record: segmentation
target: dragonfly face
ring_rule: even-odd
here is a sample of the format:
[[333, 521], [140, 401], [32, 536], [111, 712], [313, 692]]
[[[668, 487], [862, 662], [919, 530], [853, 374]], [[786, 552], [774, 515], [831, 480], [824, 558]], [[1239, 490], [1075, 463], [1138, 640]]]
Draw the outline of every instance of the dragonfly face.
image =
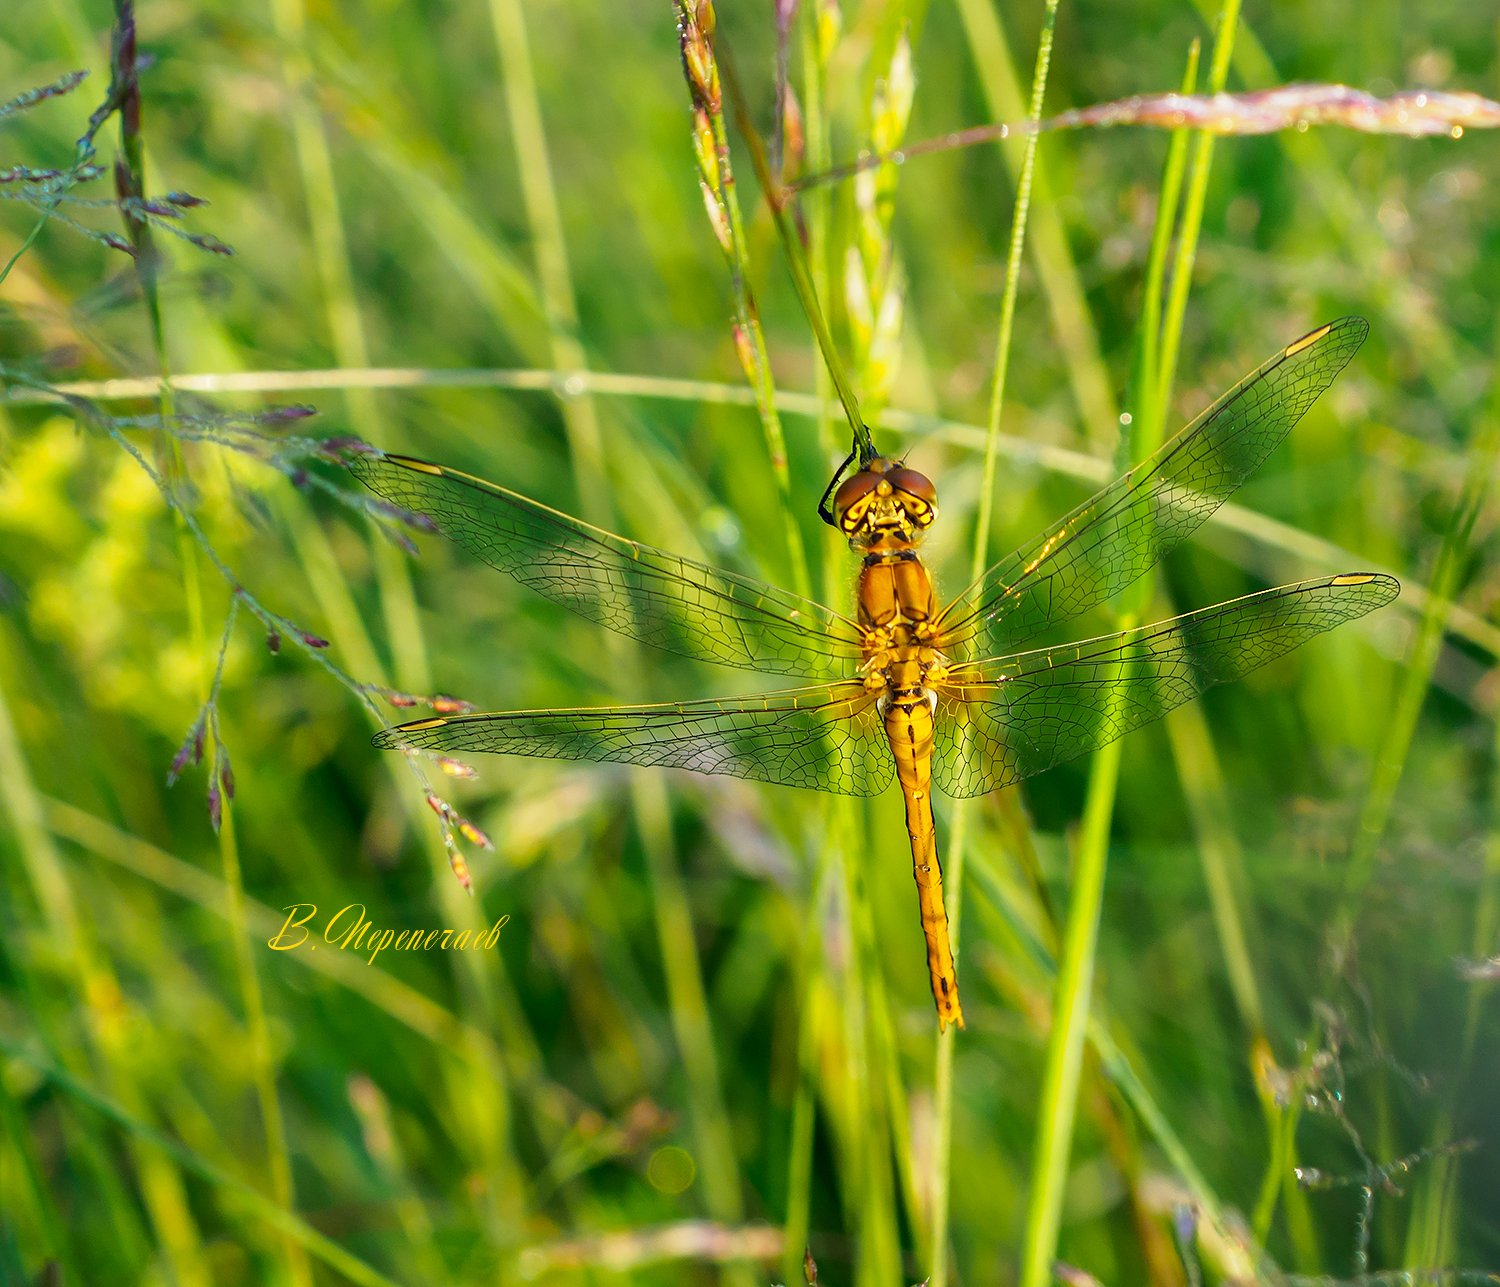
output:
[[880, 543], [899, 542], [914, 546], [937, 517], [936, 488], [927, 477], [889, 458], [876, 457], [840, 485], [834, 496], [833, 509], [837, 526], [856, 551], [866, 551]]
[[378, 733], [375, 745], [448, 754], [480, 751], [679, 768], [841, 793], [874, 796], [900, 780], [939, 1023], [963, 1023], [946, 925], [931, 803], [933, 789], [960, 798], [995, 791], [1097, 749], [1219, 684], [1240, 677], [1321, 633], [1390, 602], [1400, 589], [1393, 577], [1358, 571], [1286, 585], [1126, 631], [1056, 647], [1037, 647], [1038, 636], [1117, 595], [1191, 535], [1261, 464], [1353, 356], [1369, 329], [1361, 318], [1345, 318], [1318, 328], [1276, 354], [1147, 459], [997, 563], [944, 607], [938, 604], [916, 546], [937, 515], [936, 490], [928, 478], [886, 457], [872, 461], [838, 487], [833, 503], [837, 525], [861, 556], [860, 587], [850, 616], [736, 573], [721, 571], [607, 533], [489, 482], [428, 462], [374, 452], [349, 461], [350, 471], [397, 509], [421, 516], [472, 554], [586, 618], [653, 646], [719, 664], [801, 677], [812, 686], [742, 697], [638, 706], [465, 714], [420, 720]]

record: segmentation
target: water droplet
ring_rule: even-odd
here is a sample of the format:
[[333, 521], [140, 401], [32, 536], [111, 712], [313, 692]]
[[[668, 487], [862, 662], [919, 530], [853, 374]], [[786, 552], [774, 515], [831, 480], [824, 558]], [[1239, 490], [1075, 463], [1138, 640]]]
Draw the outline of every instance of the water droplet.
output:
[[1120, 413], [1119, 422], [1122, 427], [1129, 427], [1133, 422], [1133, 417], [1129, 411]]

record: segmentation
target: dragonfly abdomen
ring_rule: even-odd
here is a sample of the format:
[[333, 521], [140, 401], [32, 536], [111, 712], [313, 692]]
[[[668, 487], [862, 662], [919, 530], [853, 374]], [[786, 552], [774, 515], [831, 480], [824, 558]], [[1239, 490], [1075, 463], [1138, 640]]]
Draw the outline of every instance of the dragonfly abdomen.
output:
[[906, 819], [927, 953], [930, 983], [941, 1026], [964, 1024], [942, 890], [931, 798], [931, 777], [936, 701], [927, 679], [939, 659], [927, 639], [937, 603], [930, 576], [911, 542], [883, 535], [871, 545], [861, 568], [858, 587], [858, 620], [865, 632], [865, 687], [879, 693], [878, 704], [905, 801]]
[[892, 700], [885, 709], [884, 722], [902, 790], [915, 879], [918, 888], [920, 918], [926, 944], [930, 983], [942, 1027], [949, 1023], [964, 1024], [942, 890], [942, 872], [937, 850], [931, 798], [931, 762], [935, 728], [933, 709], [924, 696]]

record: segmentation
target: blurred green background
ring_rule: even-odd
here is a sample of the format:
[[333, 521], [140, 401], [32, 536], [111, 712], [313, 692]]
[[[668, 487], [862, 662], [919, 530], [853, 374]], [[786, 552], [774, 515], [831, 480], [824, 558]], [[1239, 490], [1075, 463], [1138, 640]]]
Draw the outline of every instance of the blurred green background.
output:
[[[846, 803], [729, 780], [495, 758], [441, 791], [496, 842], [470, 854], [474, 899], [450, 876], [435, 820], [399, 757], [373, 751], [360, 702], [289, 640], [276, 655], [244, 611], [230, 637], [216, 717], [238, 790], [216, 837], [204, 764], [163, 785], [211, 681], [229, 591], [140, 469], [111, 439], [45, 405], [0, 404], [0, 1150], [0, 1282], [29, 1283], [52, 1261], [68, 1284], [779, 1282], [808, 1236], [825, 1284], [919, 1281], [930, 1272], [934, 1215], [947, 1200], [953, 1281], [1015, 1282], [1061, 917], [1089, 767], [1073, 765], [967, 809], [960, 969], [969, 1023], [954, 1049], [950, 1196], [934, 1163], [935, 1033], [897, 800]], [[1500, 1039], [1486, 992], [1457, 962], [1498, 952], [1495, 679], [1500, 562], [1493, 509], [1497, 136], [1411, 141], [1322, 129], [1216, 145], [1168, 429], [1318, 321], [1360, 312], [1373, 334], [1348, 371], [1225, 514], [1164, 566], [1158, 593], [1181, 610], [1299, 577], [1376, 566], [1403, 576], [1404, 599], [1126, 743], [1111, 838], [1095, 1001], [1058, 1255], [1108, 1283], [1359, 1273], [1359, 1188], [1300, 1191], [1293, 1167], [1358, 1178], [1357, 1137], [1377, 1164], [1475, 1137], [1464, 1157], [1420, 1161], [1375, 1199], [1370, 1270], [1500, 1266]], [[671, 4], [144, 2], [139, 11], [148, 189], [207, 197], [187, 222], [235, 247], [226, 261], [166, 238], [160, 305], [172, 373], [249, 373], [260, 394], [217, 396], [220, 408], [312, 401], [314, 428], [454, 464], [649, 543], [792, 586], [787, 514], [730, 334], [731, 286], [698, 186]], [[356, 678], [510, 709], [735, 693], [754, 681], [625, 647], [430, 536], [415, 563], [349, 507], [226, 450], [133, 431], [148, 459], [180, 458], [179, 491], [236, 578]], [[967, 579], [1019, 143], [914, 159], [860, 206], [854, 184], [827, 197], [826, 279], [836, 335], [870, 405], [891, 407], [876, 440], [937, 479], [944, 507], [931, 560], [949, 590]], [[1019, 295], [992, 545], [997, 556], [1085, 496], [1116, 455], [1167, 133], [1122, 129], [1046, 137]], [[846, 2], [811, 116], [848, 158], [911, 66], [911, 140], [1022, 112], [1041, 6]], [[1229, 77], [1232, 89], [1306, 81], [1500, 92], [1496, 20], [1487, 5], [1247, 4]], [[51, 383], [156, 374], [147, 306], [127, 258], [52, 222], [0, 283], [0, 359]], [[845, 606], [852, 560], [813, 514], [841, 436], [809, 410], [820, 366], [742, 148], [735, 151], [752, 276], [783, 405], [791, 507], [820, 595]], [[84, 66], [84, 89], [0, 124], [0, 165], [63, 166], [108, 80], [109, 8], [52, 0], [0, 14], [0, 100]], [[1061, 7], [1047, 111], [1175, 87], [1214, 16], [1185, 3]], [[267, 945], [289, 903], [362, 904], [380, 927], [506, 925], [492, 953], [273, 952]], [[762, 129], [771, 121], [772, 5], [719, 13]], [[0, 255], [20, 249], [35, 213], [0, 207]], [[1171, 1247], [1183, 1203], [1201, 1216], [1187, 1264]], [[793, 82], [806, 106], [808, 26], [793, 28]], [[1342, 905], [1355, 914], [1348, 950], [1331, 953], [1329, 927]], [[864, 296], [884, 319], [867, 354], [859, 321]], [[121, 417], [153, 411], [141, 398], [98, 402]], [[539, 371], [525, 390], [476, 373]], [[1452, 615], [1421, 593], [1435, 581], [1452, 590]], [[118, 230], [109, 208], [76, 215]]]

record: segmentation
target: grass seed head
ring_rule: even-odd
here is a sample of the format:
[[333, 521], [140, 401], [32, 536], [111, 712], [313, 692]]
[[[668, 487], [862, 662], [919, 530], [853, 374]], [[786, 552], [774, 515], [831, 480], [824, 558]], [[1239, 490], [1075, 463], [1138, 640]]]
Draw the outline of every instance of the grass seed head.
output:
[[683, 0], [679, 5], [679, 39], [684, 71], [695, 105], [712, 115], [720, 114], [722, 106], [722, 96], [718, 70], [712, 44], [714, 13], [710, 0]]

